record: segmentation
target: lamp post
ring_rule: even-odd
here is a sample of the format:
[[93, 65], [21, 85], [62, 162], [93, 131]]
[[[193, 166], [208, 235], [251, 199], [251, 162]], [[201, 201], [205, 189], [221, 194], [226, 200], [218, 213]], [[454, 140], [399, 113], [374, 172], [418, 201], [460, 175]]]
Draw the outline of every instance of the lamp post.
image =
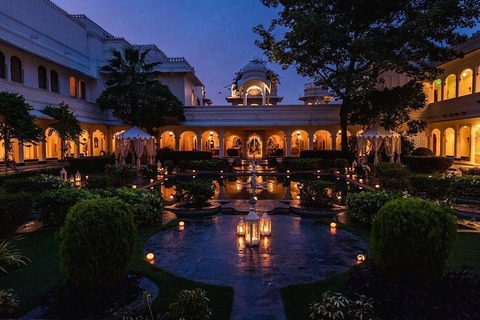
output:
[[245, 219], [245, 241], [247, 245], [251, 246], [255, 246], [259, 245], [260, 239], [259, 221], [259, 217], [257, 215], [253, 206], [253, 205], [249, 208], [249, 212]]

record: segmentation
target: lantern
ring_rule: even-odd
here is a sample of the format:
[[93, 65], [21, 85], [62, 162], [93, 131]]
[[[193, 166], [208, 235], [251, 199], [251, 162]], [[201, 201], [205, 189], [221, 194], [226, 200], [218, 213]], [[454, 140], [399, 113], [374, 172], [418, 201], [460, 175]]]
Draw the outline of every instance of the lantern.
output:
[[362, 262], [366, 260], [366, 256], [363, 254], [358, 254], [357, 257], [357, 262]]
[[132, 189], [137, 189], [137, 186], [136, 185], [132, 185]]
[[184, 230], [185, 226], [185, 225], [184, 221], [180, 221], [179, 224], [179, 230], [182, 231]]
[[271, 231], [272, 226], [271, 223], [271, 219], [267, 212], [268, 211], [264, 211], [262, 216], [260, 219], [260, 234], [264, 236], [267, 236], [271, 235]]
[[146, 256], [147, 260], [151, 261], [152, 260], [154, 259], [154, 254], [150, 252], [150, 254], [149, 252]]
[[380, 187], [380, 185], [379, 184], [375, 184], [375, 189], [379, 189]]
[[331, 228], [336, 228], [336, 226], [337, 226], [335, 222], [331, 222], [330, 225]]
[[253, 206], [251, 206], [249, 210], [249, 212], [245, 219], [245, 240], [246, 244], [250, 246], [254, 246], [259, 245], [260, 236], [259, 223], [259, 218], [256, 213]]
[[80, 182], [82, 178], [81, 175], [77, 169], [77, 171], [75, 175], [75, 179], [74, 177], [75, 182]]
[[238, 223], [237, 226], [237, 235], [240, 236], [244, 236], [245, 234], [245, 223], [243, 219], [243, 216]]
[[67, 181], [68, 177], [67, 175], [67, 171], [62, 167], [62, 170], [60, 172], [60, 176], [61, 180], [66, 181]]

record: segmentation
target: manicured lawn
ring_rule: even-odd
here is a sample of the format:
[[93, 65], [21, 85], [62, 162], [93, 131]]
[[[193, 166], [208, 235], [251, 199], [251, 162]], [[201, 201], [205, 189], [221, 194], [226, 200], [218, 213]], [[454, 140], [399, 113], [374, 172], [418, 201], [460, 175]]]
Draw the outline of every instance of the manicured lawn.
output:
[[[0, 273], [0, 284], [2, 289], [13, 288], [19, 297], [21, 302], [20, 309], [17, 314], [18, 316], [41, 304], [41, 296], [64, 279], [67, 275], [61, 270], [58, 250], [57, 233], [53, 230], [40, 230], [32, 233], [25, 234], [24, 239], [17, 244], [26, 256], [33, 261], [28, 267], [6, 274]], [[177, 293], [184, 289], [193, 289], [199, 287], [205, 289], [213, 307], [214, 319], [229, 319], [233, 300], [233, 289], [229, 287], [207, 285], [180, 278], [153, 266], [144, 259], [143, 245], [150, 236], [171, 225], [162, 226], [140, 229], [137, 236], [134, 256], [128, 270], [134, 273], [148, 277], [156, 283], [160, 288], [159, 298], [154, 301], [153, 311], [162, 314], [167, 310], [169, 304], [176, 300]]]
[[[336, 275], [325, 280], [305, 285], [296, 285], [285, 287], [281, 289], [282, 298], [284, 303], [288, 320], [293, 320], [309, 319], [309, 306], [312, 301], [319, 300], [322, 293], [328, 290], [333, 291], [340, 291], [347, 274], [345, 273]], [[480, 273], [480, 233], [458, 233], [458, 238], [450, 255], [446, 262], [447, 269], [458, 270], [464, 266], [473, 268]], [[358, 235], [363, 239], [368, 242], [369, 238], [369, 232], [362, 228], [351, 226], [341, 226], [344, 228]]]

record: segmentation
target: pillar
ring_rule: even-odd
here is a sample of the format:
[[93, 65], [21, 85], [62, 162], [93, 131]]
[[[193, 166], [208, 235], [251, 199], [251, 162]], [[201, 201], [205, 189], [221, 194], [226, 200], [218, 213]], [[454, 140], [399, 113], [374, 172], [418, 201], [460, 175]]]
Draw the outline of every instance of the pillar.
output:
[[454, 144], [454, 159], [456, 159], [460, 158], [459, 152], [460, 148], [459, 144], [461, 139], [459, 137], [460, 133], [458, 124], [457, 126], [456, 124], [454, 138], [455, 139]]
[[172, 132], [175, 134], [173, 135], [175, 144], [174, 147], [174, 151], [179, 151], [180, 149], [179, 150], [180, 142], [180, 136], [177, 132], [176, 130]]
[[445, 131], [443, 128], [440, 132], [440, 156], [442, 156], [444, 157], [446, 153], [446, 146], [445, 135]]
[[224, 135], [224, 131], [222, 130], [218, 130], [219, 148], [219, 159], [223, 159], [224, 157], [224, 150], [225, 146]]
[[286, 131], [285, 129], [286, 148], [285, 153], [286, 157], [290, 157], [291, 155], [291, 139], [292, 131], [291, 129], [287, 129]]
[[477, 131], [474, 127], [470, 126], [470, 155], [469, 153], [470, 161], [468, 161], [472, 164], [476, 163], [475, 162], [475, 139]]
[[329, 131], [329, 132], [331, 136], [331, 150], [337, 150], [336, 141], [338, 131], [336, 128], [335, 130]]
[[40, 143], [39, 141], [38, 148], [39, 153], [38, 155], [38, 159], [40, 163], [45, 163], [46, 161], [46, 142], [42, 141]]
[[13, 149], [14, 159], [17, 163], [18, 164], [24, 164], [24, 147], [23, 143], [19, 143], [18, 141], [15, 141], [13, 145]]
[[314, 132], [310, 131], [307, 132], [308, 136], [308, 150], [313, 150], [313, 146]]

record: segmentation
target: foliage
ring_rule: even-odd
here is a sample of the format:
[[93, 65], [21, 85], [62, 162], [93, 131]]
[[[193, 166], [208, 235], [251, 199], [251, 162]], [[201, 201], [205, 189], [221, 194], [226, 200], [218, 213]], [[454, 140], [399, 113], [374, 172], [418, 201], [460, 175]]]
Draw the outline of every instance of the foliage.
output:
[[137, 227], [142, 227], [155, 224], [162, 221], [163, 206], [161, 199], [158, 194], [148, 190], [124, 188], [119, 188], [102, 191], [98, 190], [93, 192], [100, 195], [103, 197], [117, 198], [127, 204], [133, 215], [134, 221]]
[[299, 184], [300, 198], [300, 204], [304, 206], [311, 207], [318, 207], [331, 206], [336, 200], [335, 191], [335, 187], [334, 183], [326, 181], [320, 180], [315, 180], [313, 181], [303, 182]]
[[172, 172], [174, 170], [175, 166], [173, 161], [171, 160], [165, 160], [164, 163], [163, 167], [167, 169], [166, 170], [169, 172]]
[[360, 223], [364, 225], [369, 226], [374, 222], [375, 216], [382, 206], [389, 201], [398, 197], [396, 194], [384, 191], [377, 192], [370, 192], [348, 193], [346, 201], [346, 214], [351, 218]]
[[32, 195], [21, 192], [15, 194], [1, 193], [0, 196], [0, 239], [3, 239], [13, 234], [22, 224], [26, 222], [27, 216], [33, 212]]
[[445, 179], [450, 181], [449, 195], [453, 197], [459, 197], [480, 199], [480, 177], [476, 176], [467, 176], [451, 179]]
[[125, 277], [127, 268], [133, 253], [136, 230], [131, 212], [125, 203], [116, 199], [92, 199], [78, 202], [70, 209], [63, 226], [60, 230], [60, 253], [62, 265], [67, 272], [73, 284], [80, 287], [93, 287], [118, 283]]
[[318, 170], [338, 170], [342, 169], [348, 165], [347, 160], [343, 159], [330, 159], [308, 158], [285, 158], [281, 166], [285, 170], [287, 169], [293, 171]]
[[40, 174], [38, 175], [16, 179], [9, 179], [4, 181], [4, 187], [7, 192], [13, 193], [20, 192], [24, 192], [32, 194], [36, 194], [40, 190], [44, 191], [63, 188], [64, 188], [70, 185], [66, 182], [61, 180], [59, 176], [48, 175], [46, 174]]
[[84, 188], [88, 190], [99, 189], [101, 188], [106, 189], [108, 186], [108, 181], [106, 176], [96, 176], [94, 175], [89, 177], [87, 181], [86, 179], [83, 188]]
[[223, 159], [211, 159], [207, 160], [182, 160], [178, 162], [178, 167], [180, 171], [190, 170], [213, 171], [221, 171], [221, 170], [225, 171], [229, 170], [229, 166], [227, 161]]
[[79, 143], [79, 137], [83, 131], [78, 120], [75, 115], [70, 109], [69, 106], [62, 101], [58, 106], [46, 106], [41, 112], [49, 116], [55, 120], [49, 124], [49, 129], [47, 133], [50, 137], [54, 132], [60, 137], [61, 159], [62, 166], [64, 158], [65, 152], [69, 149], [66, 145], [67, 141], [72, 141], [75, 143]]
[[424, 198], [434, 199], [437, 198], [443, 198], [447, 196], [453, 179], [442, 176], [435, 175], [435, 176], [416, 175], [412, 175], [410, 178], [411, 191], [412, 195]]
[[26, 266], [27, 262], [31, 262], [29, 258], [24, 256], [17, 246], [17, 242], [23, 239], [21, 236], [13, 236], [15, 237], [6, 238], [0, 241], [0, 271], [5, 272], [3, 273], [8, 273], [9, 268], [13, 266], [19, 267], [22, 265]]
[[389, 282], [385, 281], [376, 265], [370, 261], [364, 266], [358, 266], [351, 269], [343, 287], [344, 294], [349, 295], [353, 293], [359, 293], [372, 298], [375, 302], [375, 312], [379, 319], [474, 319], [479, 317], [480, 278], [477, 272], [464, 268], [456, 272], [447, 272], [438, 283], [433, 283], [428, 286], [419, 286], [405, 281]]
[[68, 212], [71, 207], [81, 200], [91, 199], [95, 197], [88, 191], [72, 187], [60, 188], [62, 189], [47, 190], [36, 197], [35, 207], [40, 214], [40, 218], [45, 224], [58, 227], [63, 224]]
[[[409, 112], [424, 107], [421, 103], [421, 80], [434, 80], [440, 71], [431, 61], [446, 61], [462, 55], [455, 51], [455, 46], [465, 41], [467, 37], [460, 34], [462, 28], [473, 28], [480, 15], [480, 3], [468, 0], [431, 2], [426, 0], [397, 2], [348, 0], [332, 2], [327, 0], [316, 1], [302, 0], [292, 2], [279, 0], [262, 0], [263, 4], [270, 7], [280, 8], [278, 16], [268, 27], [258, 26], [253, 30], [262, 38], [255, 44], [263, 49], [269, 60], [280, 63], [284, 69], [294, 64], [299, 74], [313, 78], [316, 84], [328, 88], [333, 95], [341, 99], [340, 122], [342, 133], [342, 149], [347, 150], [347, 125], [374, 119], [388, 129], [409, 119]], [[389, 88], [383, 92], [377, 90], [384, 85], [384, 73], [406, 74], [411, 81], [401, 88]], [[389, 95], [402, 97], [389, 102]], [[434, 31], [430, 30], [432, 25], [443, 25]], [[356, 119], [363, 111], [366, 117], [362, 119]], [[276, 39], [276, 34], [281, 34], [280, 38]], [[410, 101], [402, 105], [401, 101]]]
[[66, 170], [72, 172], [80, 171], [81, 172], [92, 172], [96, 171], [103, 172], [107, 164], [114, 164], [115, 161], [113, 157], [109, 156], [94, 156], [96, 157], [91, 157], [71, 158], [68, 160], [69, 166]]
[[9, 289], [5, 290], [0, 290], [0, 316], [4, 316], [9, 315], [15, 312], [15, 311], [18, 307], [20, 303], [18, 296], [14, 293], [12, 289]]
[[212, 153], [208, 151], [175, 151], [161, 149], [157, 151], [156, 157], [156, 161], [160, 161], [163, 163], [168, 160], [170, 160], [177, 163], [182, 160], [207, 160], [212, 159]]
[[149, 50], [141, 50], [129, 47], [125, 47], [122, 51], [112, 50], [112, 57], [108, 60], [108, 64], [101, 68], [101, 72], [106, 76], [105, 84], [106, 88], [98, 98], [97, 103], [102, 111], [111, 110], [114, 115], [126, 123], [147, 129], [148, 132], [152, 133], [154, 128], [162, 127], [166, 124], [167, 118], [181, 121], [185, 120], [182, 103], [170, 90], [167, 86], [161, 83], [156, 79], [159, 74], [155, 69], [161, 62], [150, 62], [149, 55]]
[[425, 173], [433, 173], [437, 172], [442, 173], [446, 171], [452, 165], [454, 160], [450, 158], [445, 157], [429, 156], [409, 156], [403, 158], [403, 162], [407, 165], [412, 172]]
[[212, 319], [212, 309], [209, 305], [209, 300], [206, 294], [205, 290], [198, 288], [191, 290], [183, 290], [178, 293], [178, 300], [169, 306], [168, 319], [177, 320], [175, 319], [196, 320], [207, 320]]
[[133, 180], [138, 174], [136, 166], [131, 164], [126, 164], [122, 165], [118, 164], [109, 164], [105, 166], [105, 172], [107, 180], [107, 184], [112, 187], [121, 187], [132, 184]]
[[407, 134], [401, 134], [401, 158], [402, 160], [405, 156], [409, 156], [412, 153], [415, 148], [415, 144], [412, 138]]
[[401, 164], [398, 164], [386, 162], [381, 162], [373, 167], [375, 177], [379, 182], [382, 187], [390, 189], [399, 190], [408, 190], [410, 187], [410, 182], [409, 178], [411, 174], [407, 167]]
[[431, 156], [431, 157], [435, 156], [432, 150], [428, 148], [424, 147], [418, 147], [412, 151], [411, 156]]
[[320, 301], [311, 303], [310, 308], [310, 319], [376, 319], [373, 303], [374, 302], [372, 298], [368, 298], [364, 295], [357, 295], [354, 299], [350, 299], [338, 292], [333, 292], [327, 291], [322, 294]]
[[313, 158], [328, 159], [332, 160], [337, 159], [345, 159], [346, 157], [344, 152], [340, 150], [302, 150], [300, 153], [300, 158]]
[[230, 148], [226, 150], [228, 158], [229, 157], [239, 157], [240, 155], [240, 150], [237, 148]]
[[156, 165], [149, 164], [147, 165], [142, 165], [141, 170], [141, 172], [142, 176], [148, 179], [155, 179], [158, 174]]
[[476, 176], [480, 176], [480, 167], [472, 167], [470, 168], [460, 168], [463, 174], [468, 175]]
[[[31, 143], [35, 143], [43, 139], [43, 129], [36, 124], [33, 116], [28, 113], [34, 109], [31, 105], [25, 103], [25, 98], [15, 93], [3, 91], [0, 94], [0, 140], [3, 140], [4, 152], [4, 160], [8, 160], [12, 150], [13, 139], [16, 139], [18, 142], [26, 144]], [[7, 173], [7, 166], [5, 166], [5, 173]]]
[[379, 210], [373, 223], [372, 234], [372, 253], [382, 270], [386, 278], [394, 280], [403, 280], [417, 284], [428, 284], [437, 281], [442, 276], [445, 262], [456, 238], [456, 221], [452, 211], [430, 201], [410, 197], [393, 200], [387, 203]]
[[214, 195], [214, 186], [211, 180], [205, 179], [194, 179], [189, 181], [180, 181], [177, 185], [177, 192], [180, 197], [180, 203], [186, 207], [201, 207], [207, 204], [208, 200], [210, 200]]

